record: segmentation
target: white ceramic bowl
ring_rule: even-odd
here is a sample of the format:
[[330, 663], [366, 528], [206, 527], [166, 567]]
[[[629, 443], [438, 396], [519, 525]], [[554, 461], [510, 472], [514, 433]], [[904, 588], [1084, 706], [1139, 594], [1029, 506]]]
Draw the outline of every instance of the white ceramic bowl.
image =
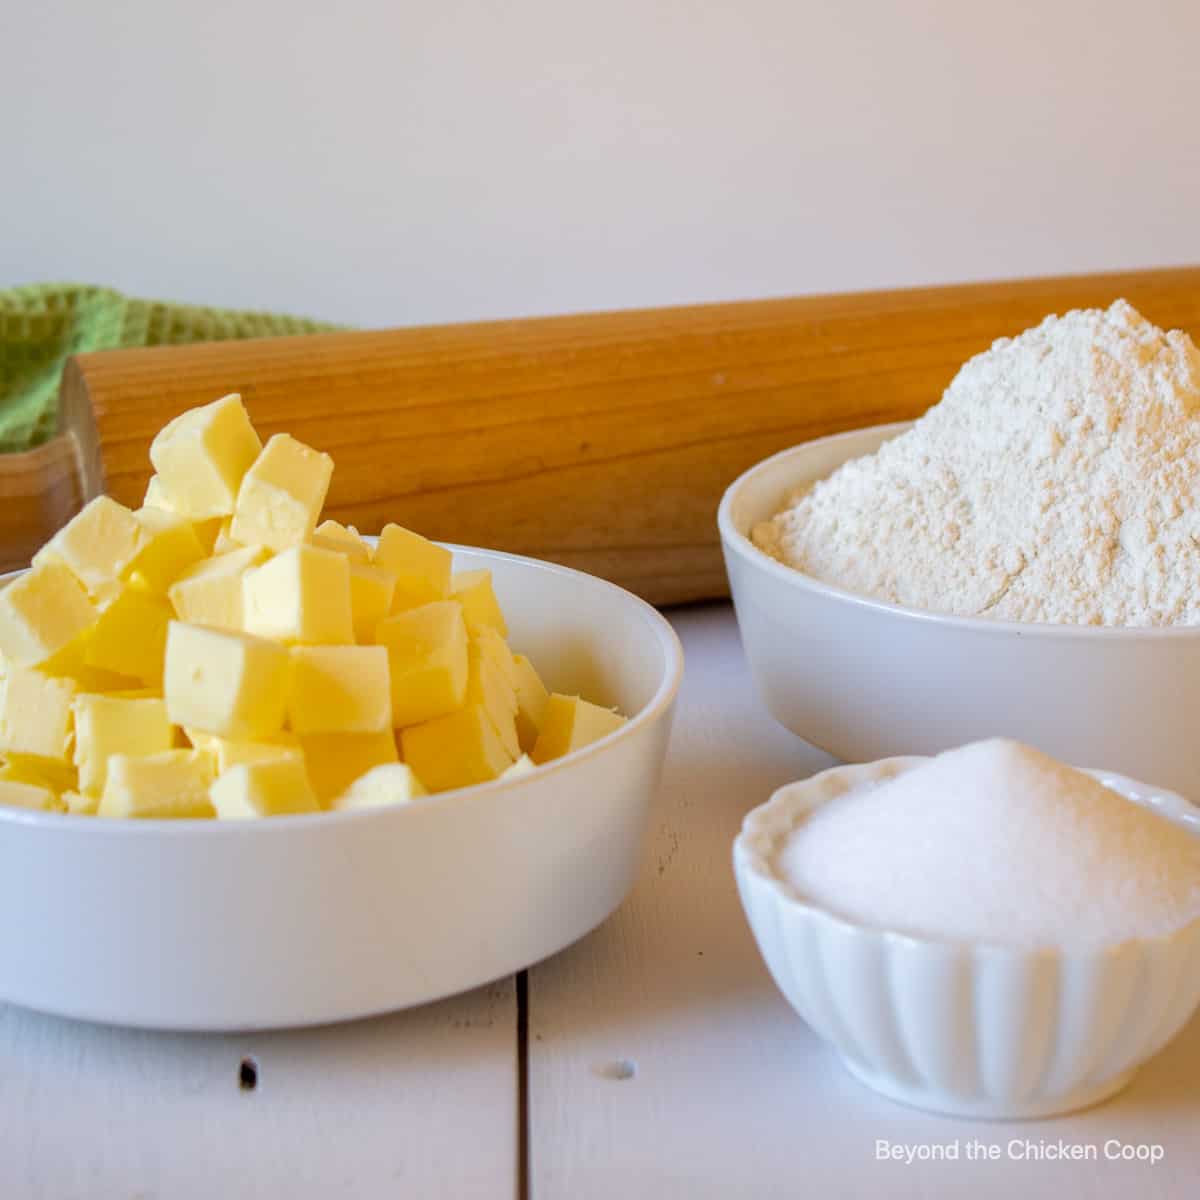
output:
[[933, 754], [983, 737], [1004, 736], [1023, 741], [1067, 762], [1105, 762], [1128, 775], [1155, 779], [1189, 797], [1200, 795], [1200, 748], [1195, 714], [1200, 712], [1200, 627], [1142, 629], [1030, 624], [938, 614], [894, 605], [827, 585], [782, 564], [757, 549], [748, 538], [753, 526], [775, 514], [792, 488], [826, 476], [845, 461], [867, 454], [910, 426], [898, 424], [855, 431], [798, 446], [757, 464], [730, 486], [720, 505], [718, 523], [739, 626], [752, 674], [770, 712], [784, 726], [841, 759], [860, 762], [900, 754]]
[[682, 652], [672, 628], [653, 608], [616, 586], [566, 568], [505, 554], [453, 546], [456, 569], [490, 567], [514, 646], [531, 657], [550, 686], [619, 707], [632, 718], [613, 735], [525, 776], [432, 796], [404, 807], [230, 823], [206, 821], [120, 821], [0, 810], [0, 999], [47, 1012], [124, 1025], [177, 1030], [242, 1030], [309, 1025], [398, 1009], [452, 994], [514, 972], [563, 948], [603, 921], [620, 904], [635, 876], [650, 803], [656, 791], [682, 672]]
[[[775, 871], [777, 850], [810, 810], [847, 790], [894, 776], [926, 760], [908, 757], [830, 770], [777, 791], [768, 803], [748, 813], [734, 847], [734, 866], [743, 906], [765, 962], [786, 999], [819, 1036], [833, 1045], [846, 1067], [864, 1084], [902, 1103], [949, 1114], [982, 1118], [1034, 1118], [1073, 1110], [1102, 1101], [1126, 1085], [1137, 1067], [1161, 1049], [1181, 1029], [1200, 1002], [1200, 918], [1172, 936], [1132, 940], [1095, 950], [1028, 950], [974, 942], [939, 941], [855, 924], [807, 901]], [[1090, 772], [1112, 790], [1163, 812], [1200, 835], [1200, 814], [1181, 798], [1106, 772]]]

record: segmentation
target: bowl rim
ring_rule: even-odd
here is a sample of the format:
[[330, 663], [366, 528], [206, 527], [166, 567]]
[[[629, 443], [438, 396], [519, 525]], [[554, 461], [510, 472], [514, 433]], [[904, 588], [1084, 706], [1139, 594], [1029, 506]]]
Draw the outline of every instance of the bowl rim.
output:
[[[761, 838], [785, 836], [762, 829], [761, 824], [785, 816], [791, 833], [801, 816], [834, 797], [805, 796], [837, 775], [855, 773], [863, 784], [892, 771], [892, 776], [910, 770], [935, 756], [906, 754], [862, 763], [842, 763], [777, 788], [769, 799], [747, 812], [733, 843], [734, 873], [740, 880], [767, 891], [773, 903], [791, 910], [808, 920], [822, 922], [847, 935], [878, 940], [910, 952], [957, 953], [998, 958], [1094, 960], [1110, 958], [1136, 946], [1164, 945], [1200, 933], [1200, 916], [1170, 932], [1072, 948], [1053, 944], [1026, 946], [991, 941], [909, 933], [893, 928], [869, 924], [837, 913], [800, 893], [768, 865], [765, 854], [753, 843]], [[1127, 800], [1163, 814], [1200, 837], [1200, 809], [1177, 793], [1102, 768], [1078, 768]]]
[[752, 465], [735, 479], [724, 492], [717, 511], [717, 524], [725, 552], [735, 554], [755, 570], [764, 573], [797, 590], [887, 617], [991, 636], [1119, 641], [1193, 639], [1200, 635], [1200, 625], [1142, 626], [1104, 626], [1033, 622], [946, 613], [899, 604], [862, 594], [823, 581], [776, 560], [755, 545], [749, 535], [738, 528], [733, 512], [743, 489], [757, 477], [832, 444], [881, 434], [883, 442], [910, 430], [917, 421], [904, 421], [866, 426], [796, 444]]
[[[673, 627], [657, 609], [622, 586], [576, 569], [528, 556], [452, 542], [436, 543], [453, 552], [463, 551], [519, 564], [554, 575], [574, 577], [610, 594], [629, 607], [629, 619], [641, 619], [654, 633], [664, 657], [664, 671], [653, 694], [640, 710], [614, 731], [581, 748], [537, 767], [535, 772], [506, 779], [501, 778], [422, 796], [406, 803], [367, 809], [286, 814], [258, 820], [224, 821], [202, 818], [81, 819], [77, 814], [34, 811], [0, 804], [0, 829], [12, 825], [73, 832], [82, 836], [146, 837], [150, 836], [225, 837], [272, 836], [358, 821], [407, 819], [402, 814], [448, 804], [462, 804], [477, 796], [515, 789], [570, 769], [662, 719], [677, 698], [684, 667], [683, 647]], [[0, 574], [0, 588], [24, 573], [24, 569]]]

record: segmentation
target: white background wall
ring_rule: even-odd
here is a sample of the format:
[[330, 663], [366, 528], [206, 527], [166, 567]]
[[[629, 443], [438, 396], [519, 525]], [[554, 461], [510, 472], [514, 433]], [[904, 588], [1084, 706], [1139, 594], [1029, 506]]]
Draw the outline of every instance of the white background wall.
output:
[[53, 278], [105, 282], [144, 296], [291, 310], [369, 326], [1200, 261], [1200, 5], [1191, 0], [849, 0], [398, 0], [309, 4], [299, 0], [0, 0], [0, 285]]

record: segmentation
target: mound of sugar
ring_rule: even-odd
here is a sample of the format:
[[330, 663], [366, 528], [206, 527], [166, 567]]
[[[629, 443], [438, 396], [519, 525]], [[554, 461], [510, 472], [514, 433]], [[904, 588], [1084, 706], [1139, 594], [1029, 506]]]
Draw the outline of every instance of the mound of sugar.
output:
[[1017, 742], [999, 739], [974, 743], [939, 756], [882, 784], [849, 792], [824, 804], [797, 826], [776, 856], [776, 870], [805, 898], [851, 921], [920, 936], [1021, 946], [1091, 946], [1172, 933], [1200, 916], [1200, 838], [1175, 822], [1118, 795], [1090, 777]]

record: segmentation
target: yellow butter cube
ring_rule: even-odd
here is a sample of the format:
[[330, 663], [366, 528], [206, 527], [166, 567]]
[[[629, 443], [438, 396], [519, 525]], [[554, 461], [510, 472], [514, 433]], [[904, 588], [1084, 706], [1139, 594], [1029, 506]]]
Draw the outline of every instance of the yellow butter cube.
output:
[[231, 532], [232, 518], [227, 517], [221, 520], [212, 548], [212, 554], [218, 555], [242, 548], [242, 544], [233, 537]]
[[104, 791], [109, 761], [115, 753], [140, 757], [173, 749], [174, 731], [167, 715], [165, 702], [160, 699], [126, 699], [94, 694], [83, 694], [76, 697], [73, 705], [75, 730], [74, 759], [79, 771], [79, 787], [83, 792], [98, 795]]
[[334, 520], [326, 520], [317, 526], [309, 542], [320, 548], [339, 551], [347, 556], [353, 562], [366, 564], [371, 562], [371, 549], [353, 526], [347, 527]]
[[90, 666], [85, 663], [85, 654], [90, 641], [90, 632], [83, 635], [69, 646], [42, 664], [38, 669], [50, 676], [72, 679], [80, 691], [109, 694], [133, 689], [146, 690], [144, 682], [135, 677], [119, 674], [110, 670]]
[[454, 711], [464, 705], [468, 673], [468, 639], [460, 605], [450, 601], [439, 601], [388, 618], [377, 626], [376, 642], [387, 648], [391, 681], [393, 723], [397, 728], [419, 723]]
[[388, 653], [384, 646], [295, 646], [291, 652], [292, 665], [287, 704], [287, 715], [290, 728], [299, 735], [326, 733], [369, 733], [392, 728], [391, 696]]
[[264, 547], [246, 547], [205, 559], [184, 573], [167, 591], [177, 618], [188, 623], [240, 632], [244, 625], [243, 578], [246, 571], [264, 562], [269, 553]]
[[[61, 782], [70, 783], [70, 780], [64, 780], [50, 769], [49, 760], [29, 758], [24, 756], [11, 754], [0, 758], [0, 781], [16, 782], [28, 784], [46, 789], [57, 794], [64, 790], [57, 784]], [[56, 775], [53, 780], [50, 775]]]
[[12, 664], [0, 684], [0, 752], [23, 755], [66, 763], [71, 759], [72, 706], [77, 690], [74, 681], [49, 677], [39, 671]]
[[626, 719], [617, 713], [590, 703], [577, 697], [555, 693], [550, 695], [545, 707], [539, 736], [530, 756], [537, 765], [588, 745], [621, 727]]
[[376, 627], [390, 613], [396, 586], [396, 578], [385, 569], [351, 560], [349, 564], [351, 603], [354, 633], [356, 641], [365, 643], [373, 641]]
[[354, 781], [347, 790], [335, 799], [331, 807], [337, 811], [378, 808], [408, 803], [428, 793], [407, 764], [394, 763], [374, 767]]
[[142, 508], [151, 507], [170, 512], [176, 512], [175, 507], [172, 503], [166, 488], [159, 476], [155, 474], [150, 477], [143, 499]]
[[78, 774], [73, 764], [64, 761], [10, 754], [0, 768], [0, 779], [27, 783], [46, 788], [57, 794], [78, 788]]
[[87, 667], [128, 676], [155, 687], [161, 686], [167, 627], [173, 612], [164, 600], [135, 586], [126, 586], [102, 607], [96, 625], [83, 643], [83, 661]]
[[465, 700], [466, 705], [479, 705], [486, 711], [509, 757], [516, 758], [521, 753], [515, 720], [518, 705], [515, 692], [508, 678], [495, 663], [494, 659], [483, 651], [478, 640], [471, 638], [468, 649], [468, 679]]
[[299, 544], [277, 554], [261, 566], [247, 571], [243, 578], [243, 621], [246, 632], [290, 643], [313, 644], [349, 644], [354, 642], [349, 564], [344, 555]]
[[245, 763], [231, 767], [220, 775], [210, 789], [211, 802], [219, 819], [250, 819], [320, 811], [318, 801], [307, 776], [302, 759], [298, 755]]
[[364, 734], [319, 734], [304, 736], [300, 741], [309, 778], [322, 805], [328, 805], [357, 779], [373, 767], [398, 761], [398, 752], [392, 730]]
[[504, 637], [492, 627], [484, 627], [469, 635], [483, 653], [501, 672], [515, 692], [518, 685], [518, 672], [513, 654]]
[[99, 794], [87, 794], [76, 791], [65, 791], [60, 797], [60, 803], [64, 806], [67, 813], [78, 816], [93, 816], [98, 814], [100, 799]]
[[217, 747], [223, 740], [217, 736], [192, 727], [183, 727], [182, 732], [188, 744], [195, 749], [208, 752], [216, 759]]
[[193, 520], [193, 527], [207, 554], [211, 555], [215, 553], [215, 544], [221, 530], [229, 519], [228, 517], [217, 517], [204, 520]]
[[289, 657], [286, 648], [268, 640], [172, 621], [168, 629], [164, 682], [164, 692], [171, 723], [238, 740], [262, 740], [283, 730], [289, 672]]
[[36, 811], [52, 812], [63, 811], [65, 807], [52, 790], [29, 783], [0, 779], [0, 805]]
[[82, 585], [72, 571], [61, 563], [50, 561], [39, 565], [0, 589], [0, 653], [11, 663], [33, 667], [43, 663], [72, 644], [94, 625], [97, 614]]
[[506, 623], [493, 589], [491, 570], [485, 569], [458, 572], [451, 579], [451, 597], [462, 605], [467, 628], [472, 634], [489, 627], [503, 636], [507, 635]]
[[144, 545], [129, 565], [128, 575], [150, 591], [163, 595], [178, 577], [205, 557], [206, 551], [192, 522], [180, 514], [152, 506], [141, 508], [132, 514], [142, 529], [145, 539]]
[[516, 693], [518, 704], [516, 723], [520, 747], [528, 753], [535, 744], [542, 725], [549, 694], [529, 659], [522, 655], [515, 655], [513, 659], [516, 672]]
[[147, 543], [145, 532], [130, 510], [103, 494], [92, 500], [33, 557], [34, 567], [46, 562], [61, 562], [70, 569], [90, 593], [95, 595], [120, 579]]
[[314, 450], [286, 434], [272, 436], [245, 476], [238, 496], [231, 529], [232, 538], [245, 545], [261, 544], [279, 552], [303, 542], [313, 533], [328, 490], [333, 470], [332, 457]]
[[373, 561], [397, 578], [394, 611], [402, 611], [447, 598], [449, 594], [452, 560], [451, 552], [411, 531], [394, 524], [387, 524], [380, 535]]
[[527, 754], [522, 754], [515, 762], [501, 773], [500, 778], [517, 778], [532, 773], [536, 768], [534, 763]]
[[150, 457], [172, 508], [196, 521], [224, 516], [233, 513], [243, 479], [261, 451], [261, 442], [250, 421], [239, 395], [231, 394], [209, 404], [186, 411], [163, 427], [151, 444]]
[[106, 781], [97, 812], [101, 818], [210, 818], [215, 814], [208, 795], [214, 776], [211, 756], [194, 750], [168, 750], [147, 756], [113, 755], [108, 761]]
[[430, 792], [436, 792], [488, 781], [497, 777], [512, 764], [513, 760], [504, 747], [486, 711], [479, 705], [472, 705], [452, 714], [404, 729], [401, 735], [402, 757]]
[[222, 773], [234, 766], [283, 758], [293, 758], [303, 762], [303, 755], [297, 737], [289, 731], [285, 731], [261, 741], [246, 741], [212, 737], [207, 740], [207, 744], [198, 747], [214, 755], [218, 773]]

